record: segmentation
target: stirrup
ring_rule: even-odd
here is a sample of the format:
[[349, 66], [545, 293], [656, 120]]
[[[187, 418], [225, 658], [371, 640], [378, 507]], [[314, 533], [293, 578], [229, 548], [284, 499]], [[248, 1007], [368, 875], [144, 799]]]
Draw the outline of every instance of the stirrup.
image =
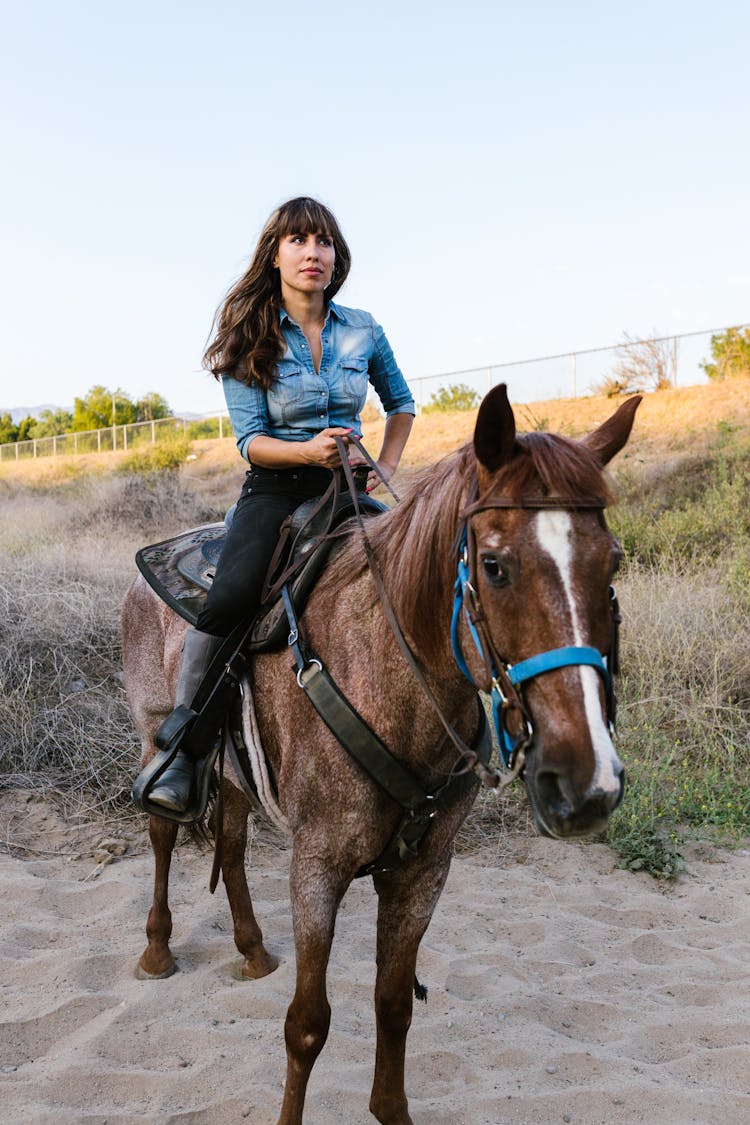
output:
[[131, 795], [134, 802], [139, 809], [147, 814], [184, 824], [192, 823], [204, 817], [207, 808], [214, 766], [223, 743], [223, 728], [208, 754], [194, 761], [194, 778], [192, 790], [192, 801], [184, 811], [171, 810], [150, 800], [149, 795], [154, 785], [172, 762], [181, 748], [183, 724], [169, 748], [157, 752], [154, 757], [139, 774], [132, 786]]

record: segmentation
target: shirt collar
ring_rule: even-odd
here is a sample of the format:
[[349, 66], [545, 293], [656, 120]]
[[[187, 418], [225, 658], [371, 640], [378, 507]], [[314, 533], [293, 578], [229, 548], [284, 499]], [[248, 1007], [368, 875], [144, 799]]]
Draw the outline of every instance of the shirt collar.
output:
[[[327, 320], [329, 315], [343, 323], [346, 323], [346, 317], [343, 309], [337, 305], [333, 301], [329, 301], [328, 305]], [[282, 326], [287, 319], [291, 322], [291, 318], [285, 309], [281, 306], [280, 308], [279, 321]]]

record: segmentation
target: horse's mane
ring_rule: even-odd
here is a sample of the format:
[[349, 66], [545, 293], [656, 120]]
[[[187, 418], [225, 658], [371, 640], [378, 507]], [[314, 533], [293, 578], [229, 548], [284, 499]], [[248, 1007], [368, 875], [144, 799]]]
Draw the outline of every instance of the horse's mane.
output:
[[[407, 636], [418, 649], [429, 652], [445, 641], [456, 570], [456, 539], [462, 509], [477, 496], [477, 462], [472, 443], [415, 474], [402, 501], [391, 510], [367, 521], [367, 535], [380, 563], [393, 609]], [[611, 492], [599, 463], [584, 444], [556, 435], [536, 432], [517, 435], [513, 458], [493, 475], [483, 493], [483, 498], [499, 494], [517, 499], [530, 496], [548, 495], [571, 499], [596, 497], [606, 504], [612, 501]], [[350, 537], [325, 574], [318, 587], [335, 597], [367, 568], [359, 534]]]

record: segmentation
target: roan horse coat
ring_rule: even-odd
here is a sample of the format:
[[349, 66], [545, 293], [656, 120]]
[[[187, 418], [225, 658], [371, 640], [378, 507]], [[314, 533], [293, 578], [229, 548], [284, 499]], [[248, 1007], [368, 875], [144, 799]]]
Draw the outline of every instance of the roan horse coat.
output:
[[[464, 508], [479, 497], [490, 502], [472, 516], [472, 573], [485, 631], [495, 653], [510, 666], [549, 649], [586, 645], [606, 654], [613, 629], [608, 590], [620, 553], [601, 512], [609, 494], [602, 468], [627, 442], [639, 399], [631, 399], [582, 443], [547, 434], [518, 435], [504, 387], [495, 387], [480, 406], [473, 442], [420, 474], [397, 508], [368, 522], [368, 531], [395, 614], [443, 711], [464, 740], [471, 743], [477, 724], [476, 690], [457, 667], [449, 638], [456, 568], [456, 537]], [[301, 1123], [306, 1084], [329, 1029], [326, 972], [338, 905], [357, 870], [382, 853], [403, 813], [358, 767], [313, 710], [296, 681], [288, 651], [261, 654], [253, 660], [253, 692], [262, 741], [292, 835], [291, 896], [297, 967], [296, 989], [285, 1022], [288, 1067], [280, 1125]], [[461, 762], [404, 661], [386, 624], [355, 532], [316, 587], [301, 618], [305, 636], [348, 698], [405, 767], [428, 788], [438, 787]], [[523, 774], [537, 823], [545, 833], [563, 836], [601, 829], [622, 795], [623, 771], [610, 737], [603, 678], [595, 668], [573, 664], [539, 675], [523, 686], [522, 704], [533, 731]], [[476, 795], [477, 783], [434, 819], [415, 859], [372, 879], [378, 896], [376, 1009], [377, 1045], [370, 1111], [384, 1125], [411, 1123], [404, 1086], [405, 1041], [411, 1020], [417, 951], [448, 874], [453, 839]], [[139, 576], [127, 594], [123, 614], [123, 657], [128, 696], [146, 761], [154, 754], [153, 733], [170, 709], [185, 623], [163, 605]], [[253, 914], [244, 865], [249, 804], [244, 794], [225, 777], [222, 870], [246, 978], [262, 977], [276, 967]], [[169, 866], [177, 825], [153, 816], [149, 826], [156, 864], [154, 897], [147, 924], [148, 945], [139, 962], [140, 976], [168, 977], [175, 965], [169, 946], [172, 924], [167, 895]], [[461, 618], [460, 639], [473, 679], [487, 691], [489, 670], [474, 647], [467, 621]], [[552, 498], [550, 507], [525, 506], [536, 498]]]

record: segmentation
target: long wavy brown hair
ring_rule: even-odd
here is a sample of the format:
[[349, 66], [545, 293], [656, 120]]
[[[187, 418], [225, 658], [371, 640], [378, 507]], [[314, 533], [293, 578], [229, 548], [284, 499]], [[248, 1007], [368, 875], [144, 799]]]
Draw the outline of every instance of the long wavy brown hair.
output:
[[264, 226], [248, 269], [230, 290], [217, 310], [212, 330], [212, 338], [203, 356], [203, 366], [218, 377], [226, 373], [249, 385], [256, 384], [267, 390], [275, 379], [277, 362], [284, 352], [285, 346], [279, 324], [281, 293], [279, 269], [273, 264], [281, 239], [291, 234], [323, 233], [332, 239], [335, 251], [335, 266], [331, 282], [326, 290], [325, 299], [329, 302], [344, 284], [351, 266], [350, 251], [332, 212], [320, 202], [309, 197], [296, 197], [284, 203], [274, 211]]

